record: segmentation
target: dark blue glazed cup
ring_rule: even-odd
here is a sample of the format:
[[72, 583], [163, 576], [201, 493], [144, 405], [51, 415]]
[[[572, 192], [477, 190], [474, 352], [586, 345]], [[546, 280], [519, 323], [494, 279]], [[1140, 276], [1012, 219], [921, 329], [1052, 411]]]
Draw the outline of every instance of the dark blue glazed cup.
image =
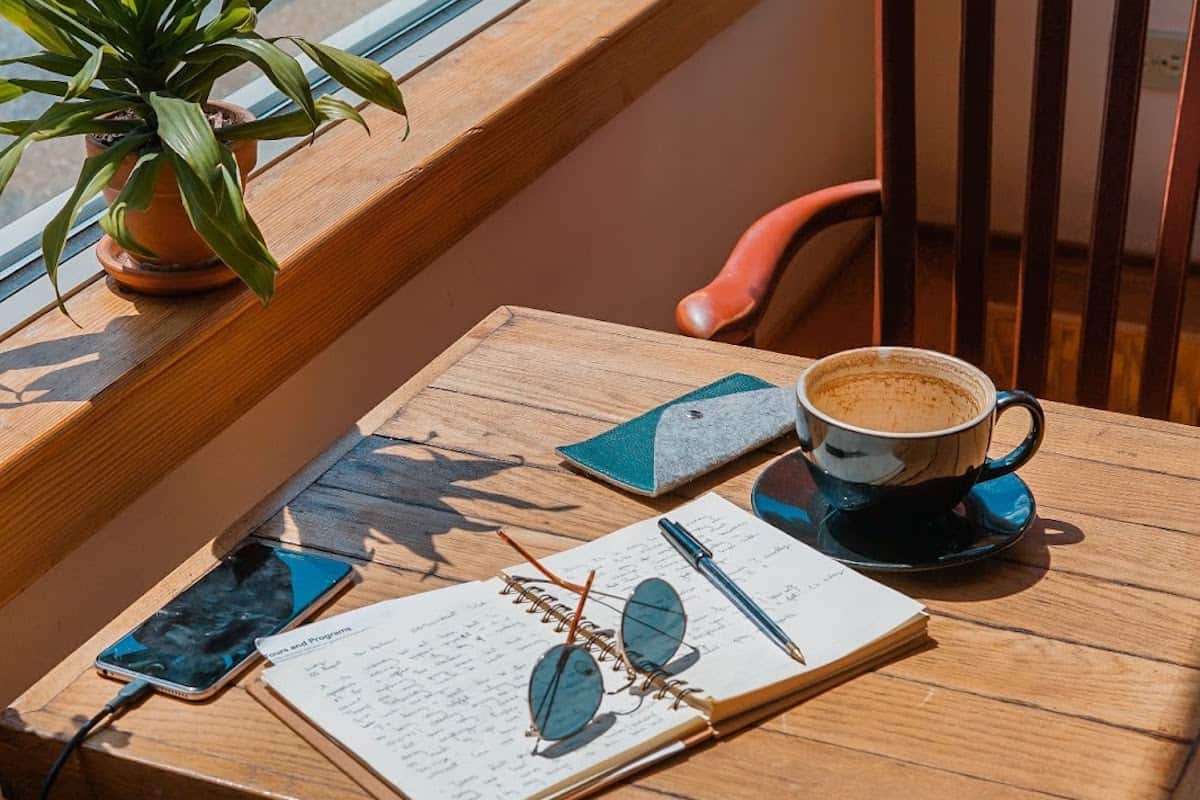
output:
[[[873, 347], [840, 352], [817, 361], [802, 374], [797, 385], [797, 428], [802, 452], [817, 487], [836, 509], [893, 522], [935, 516], [952, 510], [976, 483], [1015, 471], [1035, 454], [1044, 436], [1044, 414], [1035, 397], [1022, 391], [998, 391], [983, 371], [950, 355], [915, 348]], [[1030, 432], [1016, 449], [1000, 459], [987, 458], [995, 419], [1008, 408], [1025, 407], [1031, 418]]]

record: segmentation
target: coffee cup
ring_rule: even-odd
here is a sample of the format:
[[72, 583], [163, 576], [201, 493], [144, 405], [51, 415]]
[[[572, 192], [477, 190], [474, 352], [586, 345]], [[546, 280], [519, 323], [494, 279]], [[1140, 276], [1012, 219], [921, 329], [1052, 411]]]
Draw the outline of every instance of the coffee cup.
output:
[[[845, 512], [876, 515], [890, 521], [932, 517], [952, 510], [976, 484], [1011, 473], [1026, 463], [1040, 447], [1044, 431], [1044, 413], [1036, 398], [1024, 391], [998, 391], [983, 370], [954, 357], [934, 351], [905, 347], [869, 347], [840, 352], [819, 360], [803, 372], [796, 386], [797, 428], [803, 456], [817, 487], [833, 507]], [[1030, 432], [1016, 448], [1000, 459], [987, 458], [994, 424], [999, 415], [1016, 406], [1030, 413]]]

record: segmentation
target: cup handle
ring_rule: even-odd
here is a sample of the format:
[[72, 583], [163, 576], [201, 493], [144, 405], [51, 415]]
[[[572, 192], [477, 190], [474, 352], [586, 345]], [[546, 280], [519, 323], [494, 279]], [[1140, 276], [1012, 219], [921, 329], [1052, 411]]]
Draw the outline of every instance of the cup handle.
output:
[[1022, 466], [1036, 453], [1042, 442], [1044, 434], [1044, 412], [1038, 400], [1030, 393], [1023, 391], [997, 391], [996, 414], [997, 418], [1008, 409], [1019, 406], [1027, 410], [1031, 419], [1030, 431], [1021, 443], [1010, 453], [998, 459], [986, 459], [978, 480], [984, 482], [1011, 473]]

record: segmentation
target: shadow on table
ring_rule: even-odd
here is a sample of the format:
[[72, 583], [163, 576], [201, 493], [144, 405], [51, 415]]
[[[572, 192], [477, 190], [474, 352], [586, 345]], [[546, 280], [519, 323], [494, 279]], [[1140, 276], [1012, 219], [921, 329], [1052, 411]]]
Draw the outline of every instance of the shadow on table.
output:
[[990, 600], [1012, 595], [1029, 588], [1042, 579], [1050, 567], [1053, 548], [1072, 545], [1084, 541], [1085, 533], [1072, 523], [1039, 516], [1017, 545], [1002, 556], [942, 571], [901, 575], [872, 575], [877, 579], [917, 599], [930, 600], [971, 601]]
[[[553, 532], [553, 515], [577, 509], [577, 505], [539, 502], [488, 488], [488, 481], [507, 471], [525, 467], [525, 460], [518, 456], [503, 460], [437, 448], [437, 432], [432, 432], [422, 440], [400, 440], [369, 436], [323, 475], [316, 483], [292, 501], [284, 512], [289, 526], [288, 539], [298, 537], [299, 543], [357, 558], [398, 563], [401, 558], [411, 567], [413, 556], [430, 565], [423, 577], [440, 576], [441, 567], [452, 564], [451, 553], [439, 547], [438, 538], [450, 533], [490, 534], [504, 527], [497, 521], [517, 517], [516, 525]], [[403, 547], [406, 556], [387, 555], [381, 548]], [[526, 467], [526, 472], [535, 479], [530, 485], [530, 494], [536, 493], [536, 470]], [[464, 553], [460, 543], [457, 555], [478, 556]]]

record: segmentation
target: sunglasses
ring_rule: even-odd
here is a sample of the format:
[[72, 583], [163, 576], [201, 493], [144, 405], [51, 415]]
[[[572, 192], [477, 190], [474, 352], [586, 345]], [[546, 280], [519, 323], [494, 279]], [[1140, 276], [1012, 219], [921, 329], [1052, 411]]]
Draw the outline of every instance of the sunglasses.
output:
[[[519, 553], [550, 582], [580, 596], [568, 628], [566, 642], [552, 647], [537, 660], [530, 675], [528, 697], [531, 719], [530, 735], [549, 742], [566, 739], [582, 731], [595, 717], [605, 693], [601, 667], [586, 645], [575, 643], [585, 605], [591, 592], [596, 571], [592, 570], [583, 586], [559, 578], [506, 534], [498, 532], [499, 536]], [[655, 678], [667, 674], [664, 669], [682, 646], [687, 620], [680, 596], [668, 582], [658, 578], [650, 578], [639, 583], [624, 603], [617, 638], [615, 669], [626, 668], [631, 681], [618, 691], [628, 688], [642, 675], [647, 690]]]

